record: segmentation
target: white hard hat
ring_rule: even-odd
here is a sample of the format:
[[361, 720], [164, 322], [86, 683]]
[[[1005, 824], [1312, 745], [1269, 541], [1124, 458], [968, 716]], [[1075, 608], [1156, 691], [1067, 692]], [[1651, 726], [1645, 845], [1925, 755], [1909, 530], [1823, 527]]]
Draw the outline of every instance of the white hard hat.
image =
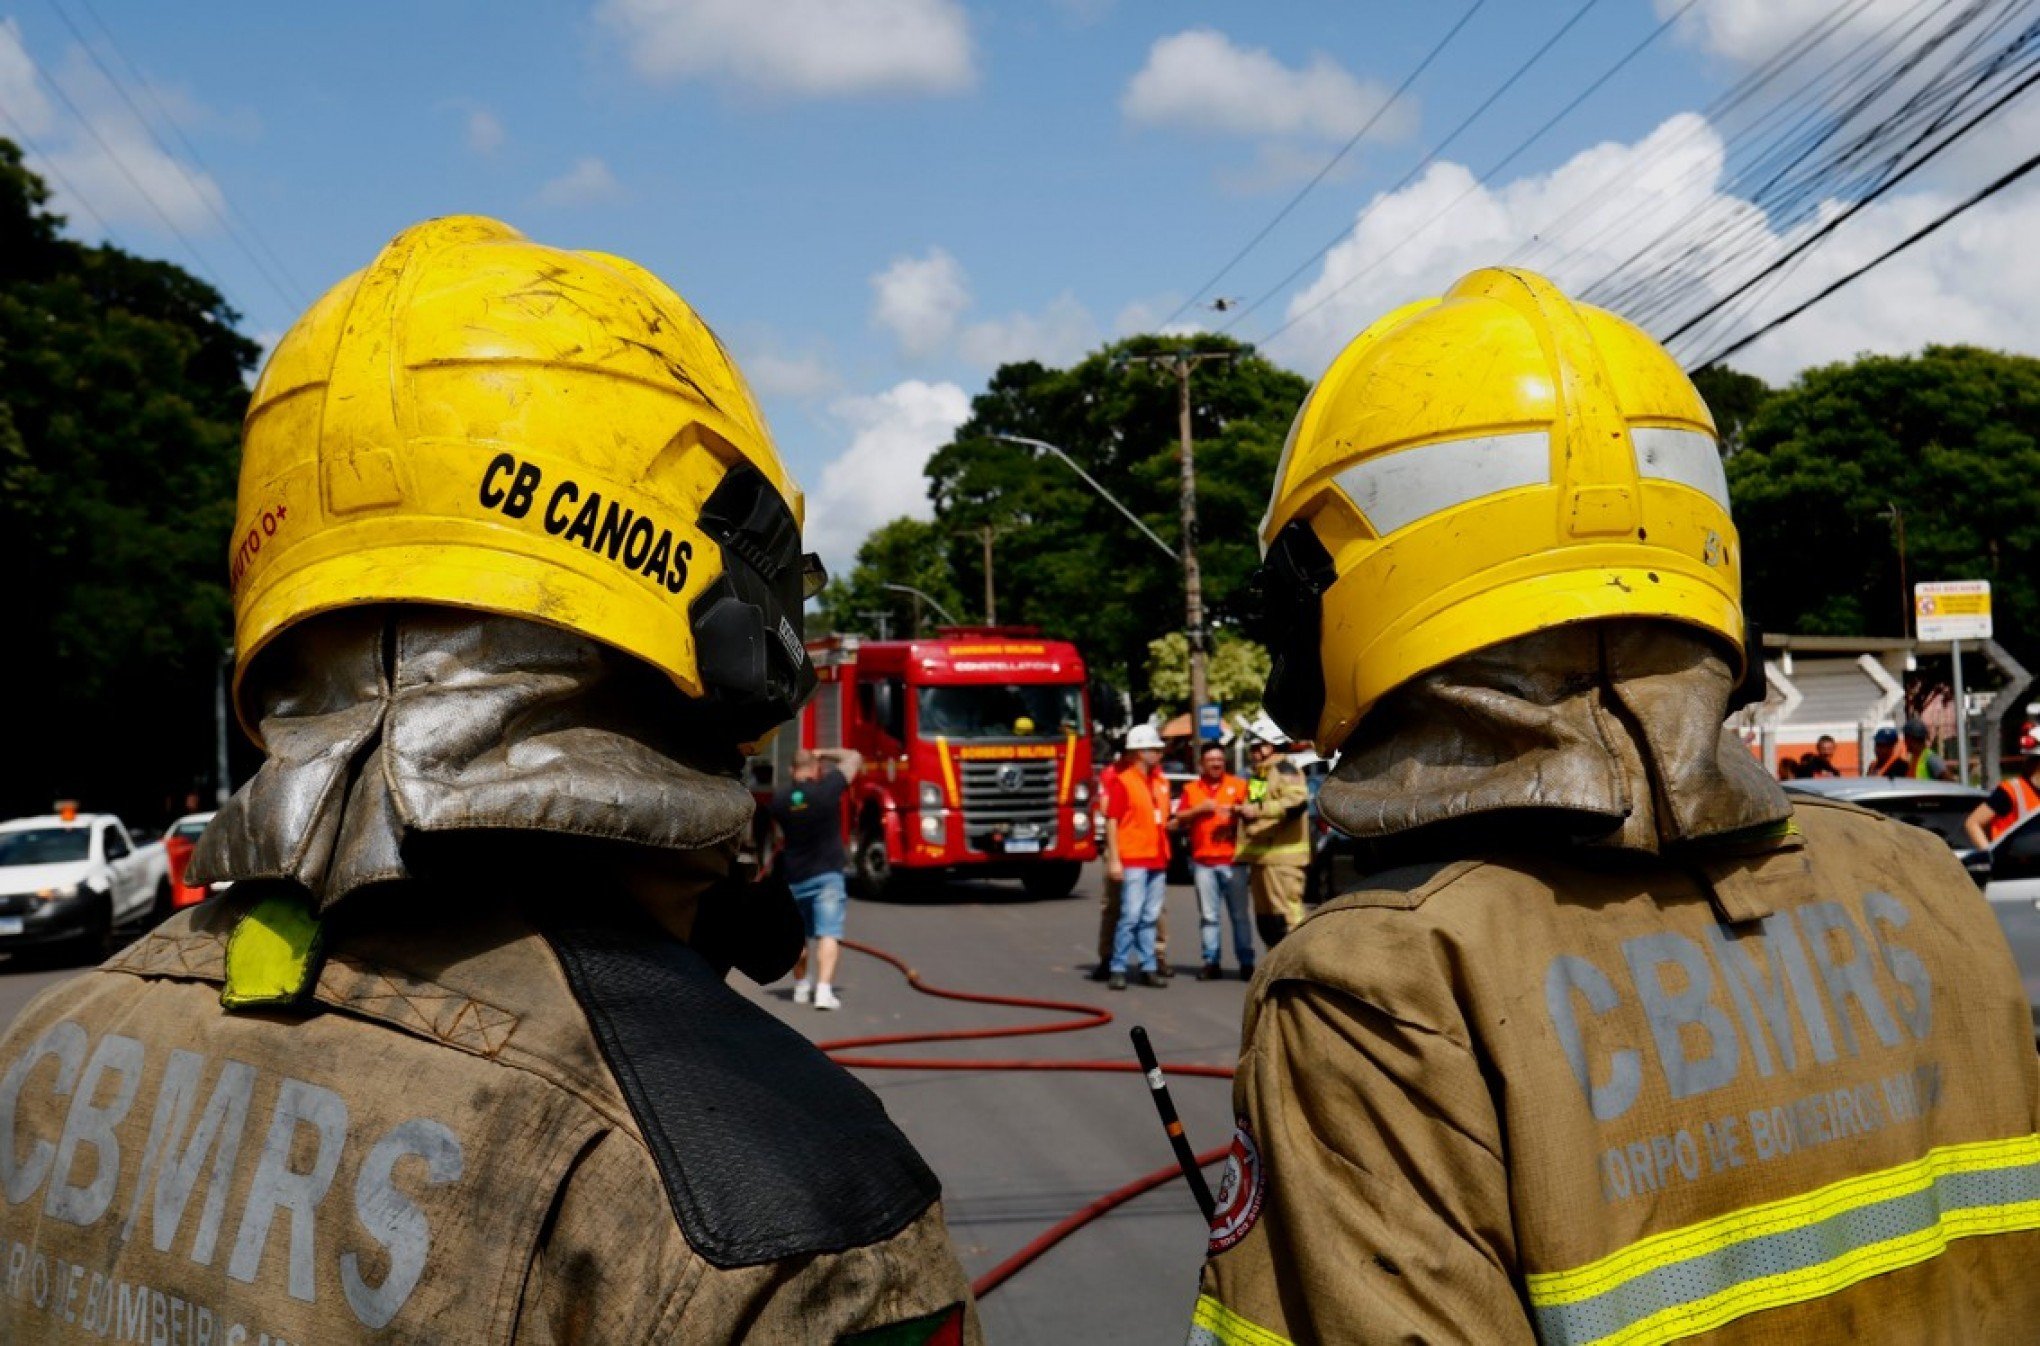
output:
[[1289, 736], [1278, 726], [1266, 712], [1262, 710], [1246, 725], [1246, 733], [1252, 738], [1277, 747], [1285, 746], [1291, 741]]
[[1140, 724], [1131, 728], [1124, 743], [1128, 751], [1163, 749], [1165, 745], [1159, 731], [1151, 724]]

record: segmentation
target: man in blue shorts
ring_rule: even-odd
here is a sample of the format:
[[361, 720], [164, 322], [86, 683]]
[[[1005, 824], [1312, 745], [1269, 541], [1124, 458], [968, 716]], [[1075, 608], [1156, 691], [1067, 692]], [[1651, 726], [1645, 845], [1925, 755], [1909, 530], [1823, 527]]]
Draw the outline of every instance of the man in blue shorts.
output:
[[845, 748], [818, 753], [803, 749], [794, 758], [790, 780], [776, 790], [770, 810], [784, 841], [780, 862], [813, 943], [813, 978], [804, 952], [794, 991], [795, 1003], [812, 1003], [817, 1010], [835, 1010], [841, 1006], [832, 984], [844, 928], [847, 856], [843, 842], [842, 807], [844, 795], [861, 767], [861, 755]]

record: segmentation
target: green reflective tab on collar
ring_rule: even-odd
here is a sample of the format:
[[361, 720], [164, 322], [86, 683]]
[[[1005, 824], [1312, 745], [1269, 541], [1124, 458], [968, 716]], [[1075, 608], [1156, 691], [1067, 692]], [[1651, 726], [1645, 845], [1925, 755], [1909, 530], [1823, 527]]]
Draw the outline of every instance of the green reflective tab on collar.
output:
[[219, 998], [223, 1008], [233, 1009], [294, 1004], [304, 997], [316, 981], [322, 960], [321, 924], [301, 895], [268, 896], [256, 904], [237, 923], [228, 938], [226, 950], [226, 979]]

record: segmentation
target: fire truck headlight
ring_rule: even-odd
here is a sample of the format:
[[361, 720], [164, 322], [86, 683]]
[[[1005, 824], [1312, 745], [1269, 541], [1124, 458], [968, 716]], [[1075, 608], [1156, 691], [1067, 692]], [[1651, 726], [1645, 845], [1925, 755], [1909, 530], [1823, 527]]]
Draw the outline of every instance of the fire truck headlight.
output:
[[931, 782], [924, 782], [919, 785], [918, 794], [918, 801], [920, 809], [925, 811], [942, 809], [946, 802], [941, 785]]
[[1091, 798], [1092, 790], [1090, 781], [1080, 780], [1073, 784], [1071, 792], [1072, 803], [1080, 806], [1088, 803]]
[[937, 813], [929, 812], [920, 815], [920, 831], [923, 841], [933, 844], [940, 844], [944, 839], [944, 817]]
[[1089, 834], [1091, 826], [1091, 817], [1087, 809], [1078, 809], [1073, 812], [1071, 820], [1073, 832], [1079, 836], [1084, 836]]

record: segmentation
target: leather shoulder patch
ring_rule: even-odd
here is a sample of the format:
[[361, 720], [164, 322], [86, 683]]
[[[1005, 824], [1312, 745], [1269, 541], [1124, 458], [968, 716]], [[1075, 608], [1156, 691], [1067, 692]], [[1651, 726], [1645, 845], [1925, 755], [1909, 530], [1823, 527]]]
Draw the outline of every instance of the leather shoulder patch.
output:
[[1361, 908], [1416, 910], [1435, 892], [1478, 866], [1479, 862], [1435, 860], [1404, 865], [1367, 875], [1351, 888], [1323, 905], [1320, 912]]
[[817, 1051], [807, 1040], [737, 993], [699, 953], [648, 927], [553, 920], [544, 931], [655, 1160], [674, 1215], [690, 1245], [712, 1264], [724, 1269], [854, 1249], [890, 1239], [926, 1211], [939, 1195], [939, 1183], [871, 1090]]

